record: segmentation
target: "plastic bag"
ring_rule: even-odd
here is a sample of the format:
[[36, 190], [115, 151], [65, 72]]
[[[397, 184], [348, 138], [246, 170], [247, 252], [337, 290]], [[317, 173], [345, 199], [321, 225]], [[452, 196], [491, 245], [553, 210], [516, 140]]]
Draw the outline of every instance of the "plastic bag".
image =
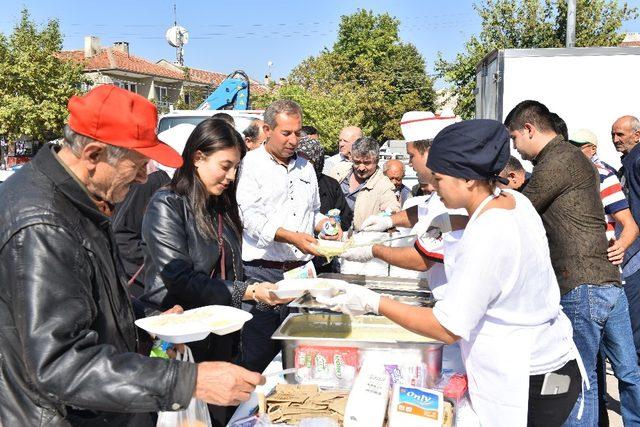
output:
[[[207, 405], [204, 401], [192, 398], [190, 403], [187, 409], [180, 411], [170, 411], [158, 413], [157, 427], [213, 427]], [[194, 363], [192, 352], [188, 346], [184, 346], [185, 352], [177, 354], [176, 360], [187, 362]]]

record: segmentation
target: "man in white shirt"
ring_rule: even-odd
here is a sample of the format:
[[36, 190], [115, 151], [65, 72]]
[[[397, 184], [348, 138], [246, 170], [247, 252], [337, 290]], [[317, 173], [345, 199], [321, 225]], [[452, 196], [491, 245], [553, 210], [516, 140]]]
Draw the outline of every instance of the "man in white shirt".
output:
[[356, 126], [347, 126], [340, 131], [338, 145], [339, 151], [336, 155], [332, 156], [325, 160], [325, 164], [323, 170], [323, 174], [329, 175], [334, 167], [341, 162], [347, 162], [351, 161], [351, 147], [355, 141], [363, 136], [362, 130]]
[[[285, 272], [306, 265], [317, 252], [313, 247], [317, 242], [313, 234], [320, 231], [324, 223], [330, 220], [319, 212], [320, 204], [316, 174], [311, 164], [306, 160], [295, 155], [302, 124], [302, 111], [298, 104], [289, 100], [278, 100], [268, 106], [264, 115], [264, 128], [267, 139], [263, 145], [247, 154], [243, 160], [237, 189], [237, 199], [243, 223], [243, 242], [242, 257], [244, 265], [245, 280], [266, 281], [275, 283], [283, 279]], [[242, 366], [252, 366], [256, 372], [262, 372], [280, 349], [278, 343], [271, 340], [271, 336], [287, 314], [286, 305], [275, 308], [258, 304], [251, 311], [254, 317], [244, 327], [242, 333]], [[340, 232], [335, 238], [342, 237]]]

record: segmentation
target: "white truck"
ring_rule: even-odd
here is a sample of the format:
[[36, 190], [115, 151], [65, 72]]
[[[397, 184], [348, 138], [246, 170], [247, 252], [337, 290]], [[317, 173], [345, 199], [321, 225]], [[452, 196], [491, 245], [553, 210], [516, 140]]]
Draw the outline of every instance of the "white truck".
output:
[[[640, 117], [640, 85], [636, 80], [640, 65], [640, 47], [597, 47], [593, 48], [512, 49], [494, 51], [485, 57], [477, 67], [476, 117], [503, 121], [511, 109], [521, 101], [529, 99], [540, 101], [566, 121], [570, 133], [581, 128], [587, 128], [598, 136], [598, 153], [601, 159], [619, 169], [620, 159], [611, 141], [611, 126], [618, 117], [625, 115]], [[530, 170], [531, 166], [525, 163], [525, 168]]]
[[253, 119], [258, 119], [262, 120], [264, 110], [172, 110], [168, 113], [161, 115], [159, 119], [157, 132], [160, 133], [180, 124], [187, 123], [196, 126], [201, 122], [219, 113], [225, 113], [230, 115], [234, 118], [236, 130], [241, 133], [246, 129]]

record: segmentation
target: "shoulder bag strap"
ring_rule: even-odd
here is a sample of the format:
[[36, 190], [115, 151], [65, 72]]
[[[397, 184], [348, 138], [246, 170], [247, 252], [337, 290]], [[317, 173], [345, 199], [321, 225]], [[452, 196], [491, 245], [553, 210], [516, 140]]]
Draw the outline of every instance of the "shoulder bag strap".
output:
[[[226, 280], [226, 269], [225, 254], [225, 250], [223, 236], [223, 217], [221, 213], [218, 213], [218, 242], [220, 250], [220, 271], [222, 280]], [[215, 266], [212, 270], [210, 277], [212, 278], [215, 271]]]

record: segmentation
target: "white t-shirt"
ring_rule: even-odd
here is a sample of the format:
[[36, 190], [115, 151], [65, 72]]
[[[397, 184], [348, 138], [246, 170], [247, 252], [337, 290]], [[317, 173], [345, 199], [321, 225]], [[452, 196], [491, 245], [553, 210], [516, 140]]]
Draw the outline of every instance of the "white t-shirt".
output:
[[[444, 266], [442, 262], [444, 255], [440, 250], [440, 257], [434, 256], [428, 249], [423, 237], [434, 218], [442, 214], [448, 213], [450, 215], [462, 215], [466, 216], [467, 212], [463, 209], [447, 209], [437, 194], [434, 193], [428, 197], [426, 201], [418, 206], [418, 221], [410, 233], [418, 236], [414, 246], [419, 252], [428, 256], [436, 261], [432, 267], [427, 272], [427, 280], [433, 295], [436, 300], [442, 299], [446, 288], [447, 279]], [[463, 230], [458, 230], [443, 234], [444, 246], [445, 251], [452, 253], [455, 249], [456, 244], [463, 234]]]
[[572, 359], [572, 334], [570, 324], [560, 307], [560, 291], [551, 262], [546, 234], [540, 218], [528, 199], [519, 193], [508, 191], [516, 200], [516, 207], [510, 210], [493, 208], [484, 212], [468, 225], [458, 243], [454, 254], [447, 253], [447, 258], [452, 258], [447, 269], [448, 285], [442, 299], [435, 304], [434, 315], [445, 328], [462, 338], [463, 353], [474, 351], [473, 344], [479, 335], [486, 336], [482, 329], [494, 326], [498, 329], [528, 330], [532, 338], [529, 364], [531, 376], [556, 370]]

